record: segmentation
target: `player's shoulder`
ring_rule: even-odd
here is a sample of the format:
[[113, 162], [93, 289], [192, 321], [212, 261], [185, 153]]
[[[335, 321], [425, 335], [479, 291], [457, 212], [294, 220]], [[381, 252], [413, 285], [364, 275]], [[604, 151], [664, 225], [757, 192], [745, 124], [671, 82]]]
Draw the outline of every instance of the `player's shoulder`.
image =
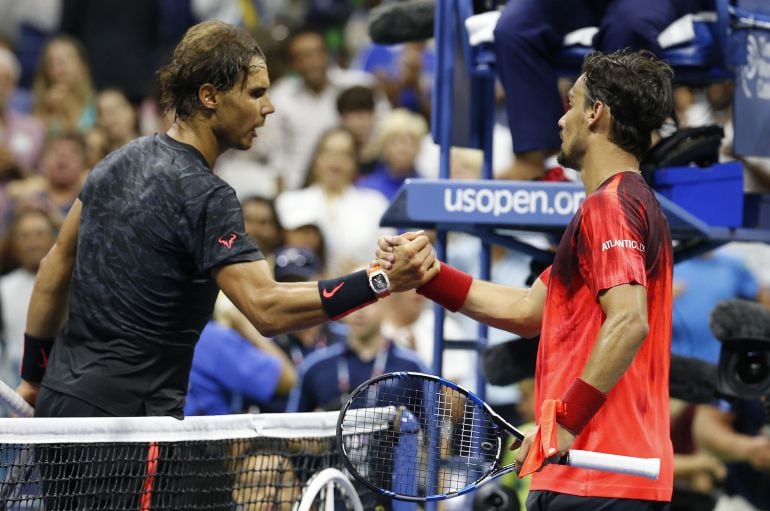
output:
[[645, 202], [654, 197], [654, 193], [639, 172], [627, 171], [617, 173], [609, 178], [604, 182], [593, 192], [587, 195], [582, 206], [584, 210], [588, 208], [603, 208], [609, 205], [618, 205], [622, 202], [628, 203]]

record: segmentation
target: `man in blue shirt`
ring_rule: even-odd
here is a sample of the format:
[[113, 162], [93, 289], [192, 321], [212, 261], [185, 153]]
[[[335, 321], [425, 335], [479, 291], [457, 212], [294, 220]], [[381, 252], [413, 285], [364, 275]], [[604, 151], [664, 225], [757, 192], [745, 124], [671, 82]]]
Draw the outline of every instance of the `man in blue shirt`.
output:
[[299, 384], [291, 393], [286, 412], [303, 412], [321, 410], [338, 410], [343, 406], [351, 392], [359, 385], [370, 378], [384, 373], [398, 371], [408, 371], [429, 372], [425, 363], [419, 359], [416, 353], [398, 346], [384, 337], [381, 332], [381, 325], [386, 303], [378, 302], [348, 315], [342, 321], [348, 326], [348, 336], [345, 343], [338, 343], [310, 354], [300, 366]]
[[672, 325], [672, 352], [679, 355], [696, 358], [715, 364], [718, 363], [721, 344], [716, 340], [709, 326], [709, 317], [716, 304], [726, 299], [739, 298], [756, 300], [759, 290], [758, 282], [740, 259], [718, 250], [679, 263], [674, 266], [674, 295]]
[[290, 362], [274, 353], [269, 353], [241, 335], [235, 330], [211, 320], [204, 329], [196, 346], [190, 376], [190, 384], [184, 410], [185, 415], [220, 415], [245, 412], [248, 402], [265, 403], [277, 396], [288, 394], [295, 380], [293, 367]]

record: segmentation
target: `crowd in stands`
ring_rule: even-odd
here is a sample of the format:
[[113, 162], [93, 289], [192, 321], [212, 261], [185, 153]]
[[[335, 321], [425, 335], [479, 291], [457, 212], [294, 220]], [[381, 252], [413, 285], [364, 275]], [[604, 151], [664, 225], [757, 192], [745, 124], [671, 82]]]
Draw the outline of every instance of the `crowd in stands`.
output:
[[[0, 378], [13, 388], [18, 382], [26, 309], [39, 263], [54, 242], [57, 230], [90, 170], [110, 152], [136, 137], [165, 131], [174, 118], [159, 110], [153, 73], [186, 28], [203, 19], [215, 18], [248, 27], [262, 45], [271, 67], [271, 97], [276, 108], [250, 150], [223, 154], [213, 171], [234, 187], [242, 204], [246, 231], [255, 239], [280, 281], [312, 280], [362, 267], [371, 261], [378, 236], [389, 232], [378, 221], [405, 178], [437, 176], [437, 152], [429, 131], [435, 53], [431, 41], [389, 47], [372, 44], [366, 37], [366, 13], [380, 1], [176, 0], [74, 0], [0, 1], [0, 130]], [[211, 322], [202, 333], [194, 361], [186, 414], [333, 410], [357, 384], [371, 376], [389, 370], [429, 370], [433, 355], [433, 310], [423, 297], [413, 292], [390, 297], [341, 321], [265, 340], [225, 298], [221, 298]], [[719, 300], [737, 297], [760, 301], [770, 308], [770, 249], [761, 244], [736, 244], [676, 266], [673, 352], [717, 363], [719, 346], [708, 330], [708, 313]], [[723, 460], [770, 483], [770, 441], [753, 431], [738, 432], [731, 426], [741, 407], [678, 404], [671, 404], [674, 424], [688, 428], [680, 447], [678, 486], [715, 498], [727, 477]], [[680, 87], [675, 96], [680, 127], [719, 123], [728, 132], [721, 151], [722, 159], [740, 159], [745, 163], [747, 191], [770, 192], [770, 164], [761, 158], [739, 157], [732, 152], [730, 82], [699, 89]], [[531, 257], [497, 246], [493, 252], [492, 280], [523, 286], [531, 276]], [[497, 105], [503, 120], [495, 131], [495, 175], [510, 177], [514, 162], [512, 138], [505, 124], [505, 100]], [[457, 266], [478, 275], [479, 240], [452, 234], [448, 258]], [[445, 376], [474, 387], [477, 368], [475, 354], [447, 351], [444, 360]], [[478, 152], [460, 148], [452, 153], [452, 178], [479, 178], [482, 158]], [[446, 338], [469, 339], [476, 337], [475, 323], [449, 315], [445, 325]], [[491, 398], [503, 404], [522, 402], [529, 394], [513, 387], [492, 390]], [[714, 431], [731, 433], [746, 449], [728, 451]], [[541, 179], [579, 179], [575, 172], [559, 168]], [[770, 509], [766, 494], [746, 497], [756, 509]], [[493, 330], [491, 342], [509, 340], [511, 334]], [[537, 242], [545, 249], [555, 240], [543, 237]], [[531, 421], [530, 411], [512, 416]], [[529, 98], [521, 98], [531, 108], [541, 108]]]

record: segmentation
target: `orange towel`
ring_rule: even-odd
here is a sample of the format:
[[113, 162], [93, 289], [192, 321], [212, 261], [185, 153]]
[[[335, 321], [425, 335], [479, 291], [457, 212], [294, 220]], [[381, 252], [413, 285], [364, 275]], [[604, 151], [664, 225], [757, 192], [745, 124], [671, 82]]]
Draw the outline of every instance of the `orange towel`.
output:
[[556, 421], [557, 415], [565, 413], [565, 406], [559, 399], [548, 399], [543, 402], [541, 410], [540, 423], [537, 428], [534, 440], [523, 463], [519, 472], [519, 477], [523, 477], [532, 473], [542, 468], [547, 459], [558, 452], [558, 443]]

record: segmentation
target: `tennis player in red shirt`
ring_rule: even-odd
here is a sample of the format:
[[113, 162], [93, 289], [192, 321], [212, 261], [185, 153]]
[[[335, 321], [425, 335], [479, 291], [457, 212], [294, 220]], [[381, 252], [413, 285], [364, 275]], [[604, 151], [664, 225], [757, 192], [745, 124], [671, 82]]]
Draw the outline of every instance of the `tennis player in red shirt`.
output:
[[[552, 265], [542, 273], [530, 289], [518, 289], [478, 280], [441, 262], [441, 272], [419, 291], [448, 309], [461, 312], [477, 320], [530, 338], [541, 334], [536, 367], [536, 418], [539, 428], [526, 436], [516, 461], [524, 465], [522, 473], [535, 470], [527, 503], [527, 510], [580, 510], [647, 511], [668, 510], [672, 492], [673, 456], [669, 430], [669, 366], [672, 304], [672, 246], [668, 224], [654, 195], [640, 174], [639, 163], [651, 145], [651, 135], [672, 112], [671, 68], [650, 53], [621, 51], [609, 54], [595, 53], [586, 58], [581, 75], [569, 92], [569, 109], [559, 121], [562, 137], [560, 164], [580, 170], [587, 196], [562, 237]], [[633, 476], [548, 464], [570, 448], [661, 459], [661, 472], [657, 481]], [[385, 269], [411, 264], [405, 257], [399, 257], [401, 245], [410, 235], [382, 238], [377, 255]], [[550, 422], [554, 436], [546, 434]]]

